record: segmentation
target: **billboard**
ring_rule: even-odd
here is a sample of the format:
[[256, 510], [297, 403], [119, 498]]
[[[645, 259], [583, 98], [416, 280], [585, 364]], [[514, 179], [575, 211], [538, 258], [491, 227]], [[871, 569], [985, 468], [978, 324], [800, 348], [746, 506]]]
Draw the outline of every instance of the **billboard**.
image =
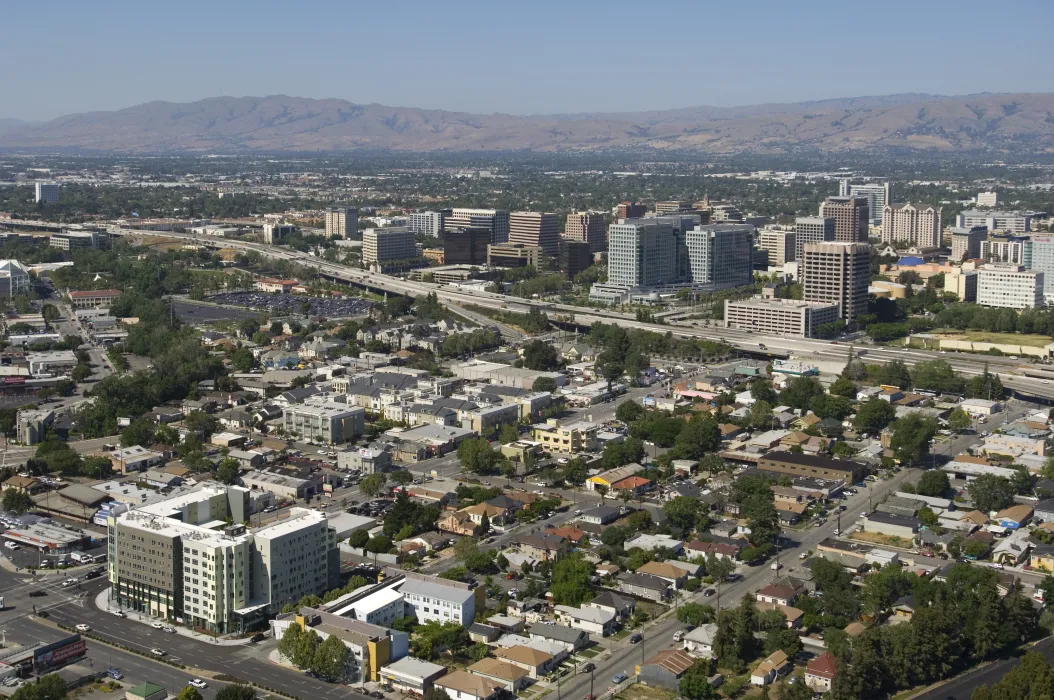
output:
[[86, 643], [78, 634], [40, 648], [34, 656], [34, 666], [39, 670], [48, 669], [60, 666], [86, 654]]

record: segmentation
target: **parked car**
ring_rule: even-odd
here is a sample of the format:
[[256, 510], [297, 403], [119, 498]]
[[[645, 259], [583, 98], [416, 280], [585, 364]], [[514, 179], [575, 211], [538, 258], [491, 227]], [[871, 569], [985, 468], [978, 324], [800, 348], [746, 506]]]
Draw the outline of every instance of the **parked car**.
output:
[[643, 640], [643, 635], [640, 633], [634, 633], [630, 638], [630, 642], [633, 644], [637, 644]]
[[124, 677], [123, 673], [119, 669], [113, 668], [107, 670], [106, 674], [111, 678], [115, 680], [122, 680]]
[[708, 588], [703, 591], [704, 598], [705, 597], [709, 597], [715, 595], [716, 591], [712, 588]]
[[162, 630], [163, 630], [165, 626], [163, 623], [159, 622], [155, 622], [150, 625], [155, 629]]
[[582, 673], [590, 673], [594, 671], [596, 667], [594, 663], [590, 662], [583, 666]]
[[620, 684], [627, 680], [627, 674], [619, 673], [612, 678], [612, 683], [616, 685]]
[[124, 618], [126, 617], [126, 615], [123, 611], [119, 610], [112, 610], [111, 614], [117, 617]]

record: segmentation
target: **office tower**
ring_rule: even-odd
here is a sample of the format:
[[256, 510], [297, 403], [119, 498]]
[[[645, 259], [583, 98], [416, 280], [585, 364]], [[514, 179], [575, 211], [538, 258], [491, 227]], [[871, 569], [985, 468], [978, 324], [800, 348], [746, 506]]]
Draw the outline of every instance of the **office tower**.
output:
[[625, 219], [608, 227], [608, 284], [629, 288], [654, 286], [678, 282], [677, 267], [677, 242], [672, 223], [664, 218]]
[[880, 183], [850, 184], [848, 179], [840, 179], [839, 184], [839, 196], [844, 198], [853, 197], [865, 197], [868, 201], [868, 208], [871, 224], [881, 225], [884, 217], [884, 207], [893, 202], [890, 182]]
[[606, 250], [606, 228], [605, 217], [602, 212], [590, 211], [586, 212], [576, 212], [568, 214], [565, 223], [564, 239], [584, 241], [589, 243], [591, 252], [598, 252]]
[[645, 204], [637, 202], [622, 202], [617, 206], [616, 220], [641, 218], [645, 216], [647, 212], [647, 208]]
[[941, 218], [942, 208], [930, 206], [916, 206], [910, 203], [904, 204], [886, 205], [883, 214], [883, 218], [881, 240], [886, 243], [903, 242], [922, 248], [936, 248], [941, 246]]
[[1054, 300], [1054, 236], [1036, 236], [1031, 239], [1032, 246], [1031, 263], [1031, 269], [1043, 273], [1044, 277], [1044, 300]]
[[531, 266], [538, 268], [540, 261], [541, 252], [538, 247], [519, 244], [503, 243], [505, 244], [492, 244], [487, 247], [487, 265], [494, 267], [506, 267], [511, 268]]
[[327, 209], [325, 217], [325, 231], [327, 238], [358, 239], [358, 211], [357, 207], [341, 206], [332, 206]]
[[291, 224], [267, 222], [263, 226], [263, 238], [265, 243], [271, 245], [276, 245], [286, 238], [294, 234], [297, 227]]
[[485, 228], [467, 228], [454, 231], [447, 231], [443, 236], [444, 264], [449, 265], [463, 264], [468, 265], [485, 265], [487, 261], [487, 251], [490, 240], [490, 231]]
[[[758, 247], [768, 253], [768, 265], [781, 267], [786, 263], [796, 261], [796, 232], [782, 229], [772, 229], [766, 228], [760, 230], [758, 236]], [[833, 221], [830, 228], [833, 237]]]
[[996, 192], [978, 192], [976, 199], [977, 206], [984, 207], [993, 207], [997, 206], [998, 200], [998, 196]]
[[835, 240], [843, 242], [867, 242], [869, 217], [868, 201], [866, 197], [829, 197], [820, 205], [819, 217], [835, 219]]
[[511, 213], [510, 220], [508, 242], [539, 247], [544, 255], [554, 257], [558, 255], [559, 235], [559, 225], [557, 213], [549, 213], [520, 211]]
[[35, 202], [56, 203], [59, 201], [59, 185], [55, 183], [47, 183], [37, 182], [35, 185]]
[[711, 224], [704, 226], [698, 226], [686, 232], [685, 237], [688, 255], [690, 280], [693, 285], [705, 285], [712, 289], [721, 289], [749, 285], [753, 280], [752, 260], [754, 227], [741, 224]]
[[795, 221], [795, 248], [794, 261], [802, 263], [805, 245], [812, 243], [830, 242], [835, 240], [835, 222], [833, 218], [811, 217], [798, 217]]
[[718, 204], [711, 207], [711, 221], [717, 223], [735, 223], [744, 221], [744, 214], [735, 205], [729, 204]]
[[1024, 269], [1021, 265], [1007, 264], [986, 264], [978, 269], [977, 294], [977, 303], [984, 306], [1019, 309], [1042, 307], [1044, 298], [1045, 276], [1043, 272]]
[[806, 244], [800, 268], [804, 300], [837, 304], [840, 310], [840, 316], [849, 323], [853, 323], [858, 315], [867, 312], [870, 269], [870, 246], [865, 243], [826, 242]]
[[983, 240], [980, 245], [980, 257], [986, 263], [1002, 263], [1020, 265], [1029, 270], [1033, 267], [1033, 243], [1030, 237], [1009, 236], [1007, 237], [993, 237]]
[[977, 302], [977, 287], [978, 273], [974, 270], [968, 270], [963, 267], [953, 267], [948, 271], [944, 273], [944, 292], [954, 294], [959, 301], [968, 302]]
[[407, 227], [392, 227], [380, 229], [375, 228], [363, 230], [362, 262], [367, 265], [382, 261], [409, 260], [417, 257], [414, 233]]
[[837, 321], [839, 317], [839, 306], [831, 303], [786, 299], [754, 297], [749, 299], [735, 301], [726, 299], [724, 303], [724, 324], [726, 328], [737, 328], [764, 334], [788, 337], [814, 337], [819, 326]]
[[561, 238], [559, 242], [559, 250], [558, 257], [559, 269], [572, 279], [579, 273], [593, 265], [593, 254], [588, 241], [574, 240]]
[[1030, 231], [1030, 225], [1033, 214], [1029, 212], [1009, 211], [990, 211], [968, 210], [957, 215], [955, 225], [961, 228], [971, 228], [975, 226], [985, 226], [990, 233], [999, 232], [1020, 234]]
[[439, 238], [444, 230], [445, 217], [450, 213], [450, 209], [442, 211], [437, 211], [417, 212], [409, 214], [407, 225], [409, 229], [417, 235]]
[[951, 253], [950, 260], [954, 262], [979, 258], [981, 254], [981, 243], [987, 239], [988, 229], [982, 225], [968, 228], [951, 227]]
[[211, 484], [108, 516], [108, 557], [110, 597], [115, 606], [167, 621], [183, 620], [188, 627], [226, 633], [251, 627], [278, 613], [285, 604], [295, 603], [307, 595], [320, 595], [339, 582], [339, 560], [335, 531], [329, 528], [326, 514], [305, 508], [290, 508], [289, 516], [253, 529], [241, 523], [249, 520], [249, 489]]
[[495, 244], [509, 242], [510, 224], [510, 214], [507, 210], [455, 208], [444, 218], [444, 230], [452, 230], [462, 228], [485, 228], [491, 232], [491, 243]]
[[655, 213], [659, 215], [666, 214], [672, 214], [684, 212], [688, 212], [692, 210], [692, 203], [687, 201], [672, 200], [668, 201], [657, 201], [655, 205]]

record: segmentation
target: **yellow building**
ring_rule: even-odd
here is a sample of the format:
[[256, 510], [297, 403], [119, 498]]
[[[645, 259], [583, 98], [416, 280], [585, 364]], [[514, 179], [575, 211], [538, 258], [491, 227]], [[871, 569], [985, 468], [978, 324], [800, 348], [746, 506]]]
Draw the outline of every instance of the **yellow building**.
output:
[[564, 424], [555, 419], [549, 419], [545, 425], [535, 425], [532, 432], [532, 439], [541, 444], [542, 450], [551, 453], [574, 454], [595, 449], [597, 432], [598, 428], [595, 423], [580, 421]]

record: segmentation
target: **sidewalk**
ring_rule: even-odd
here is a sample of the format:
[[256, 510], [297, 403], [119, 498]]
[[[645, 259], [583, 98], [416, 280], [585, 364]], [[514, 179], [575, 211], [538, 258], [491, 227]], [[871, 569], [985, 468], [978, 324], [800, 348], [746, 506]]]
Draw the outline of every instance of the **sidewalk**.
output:
[[[190, 630], [172, 623], [167, 623], [177, 634], [206, 643], [224, 646], [249, 645], [249, 639], [227, 639], [220, 637], [215, 637]], [[118, 608], [111, 605], [109, 599], [110, 588], [105, 588], [95, 597], [95, 606], [100, 610], [108, 613]], [[143, 615], [134, 611], [122, 609], [126, 616], [126, 619], [147, 625], [151, 625], [161, 620]]]

